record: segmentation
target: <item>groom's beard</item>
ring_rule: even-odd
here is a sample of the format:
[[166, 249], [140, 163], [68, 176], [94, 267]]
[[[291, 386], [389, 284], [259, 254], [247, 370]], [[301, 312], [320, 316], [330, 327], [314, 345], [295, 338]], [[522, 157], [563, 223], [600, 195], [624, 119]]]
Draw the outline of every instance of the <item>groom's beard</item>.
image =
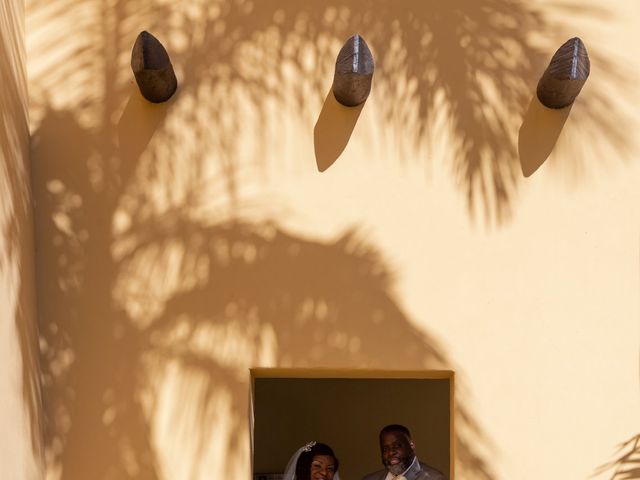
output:
[[[413, 454], [408, 454], [407, 456], [401, 457], [396, 457], [392, 459], [386, 460], [383, 462], [388, 471], [395, 475], [399, 475], [409, 468], [413, 460], [414, 456]], [[393, 464], [391, 460], [398, 460], [398, 463]]]

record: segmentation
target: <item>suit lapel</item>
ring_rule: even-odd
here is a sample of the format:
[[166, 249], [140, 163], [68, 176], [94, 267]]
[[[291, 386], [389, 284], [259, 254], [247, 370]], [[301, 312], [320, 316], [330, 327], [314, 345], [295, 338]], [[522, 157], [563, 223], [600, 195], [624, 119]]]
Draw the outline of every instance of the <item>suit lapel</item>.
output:
[[419, 460], [418, 461], [416, 457], [416, 460], [408, 471], [405, 476], [408, 480], [414, 480], [417, 478], [421, 471], [421, 466]]

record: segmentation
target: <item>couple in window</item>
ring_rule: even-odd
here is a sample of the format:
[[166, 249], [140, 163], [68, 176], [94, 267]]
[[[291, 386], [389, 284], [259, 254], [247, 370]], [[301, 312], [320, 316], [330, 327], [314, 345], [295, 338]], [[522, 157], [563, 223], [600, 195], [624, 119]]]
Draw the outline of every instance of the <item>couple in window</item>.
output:
[[[419, 461], [416, 455], [415, 446], [408, 428], [402, 425], [393, 424], [385, 426], [380, 432], [379, 436], [381, 459], [384, 469], [363, 476], [362, 480], [446, 480], [445, 476], [439, 471]], [[340, 462], [331, 447], [323, 443], [315, 442], [310, 442], [294, 453], [285, 470], [284, 480], [340, 480], [338, 471]]]

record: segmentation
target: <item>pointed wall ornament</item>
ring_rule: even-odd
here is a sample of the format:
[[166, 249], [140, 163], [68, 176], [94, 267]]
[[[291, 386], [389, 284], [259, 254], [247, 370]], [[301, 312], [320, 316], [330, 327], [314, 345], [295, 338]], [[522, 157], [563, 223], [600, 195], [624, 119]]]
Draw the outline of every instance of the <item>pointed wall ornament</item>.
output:
[[543, 74], [537, 86], [537, 96], [541, 103], [549, 108], [559, 109], [572, 104], [584, 85], [590, 73], [590, 63], [586, 47], [579, 37], [574, 37], [565, 42], [554, 54], [549, 65]]
[[142, 31], [138, 36], [132, 50], [131, 65], [136, 81], [143, 96], [152, 103], [159, 103], [167, 101], [177, 89], [177, 80], [168, 53], [162, 44], [153, 35], [146, 31]]
[[359, 35], [355, 34], [347, 40], [337, 56], [334, 79], [332, 89], [336, 100], [343, 105], [350, 107], [356, 106], [362, 104], [368, 98], [371, 88], [372, 78], [374, 70], [374, 61], [370, 50], [363, 38]]

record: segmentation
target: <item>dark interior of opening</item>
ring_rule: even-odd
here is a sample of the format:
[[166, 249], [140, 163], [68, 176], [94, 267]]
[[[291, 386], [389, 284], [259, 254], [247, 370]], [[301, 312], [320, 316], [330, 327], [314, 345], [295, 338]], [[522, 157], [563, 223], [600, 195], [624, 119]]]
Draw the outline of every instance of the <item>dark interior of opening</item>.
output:
[[359, 480], [366, 474], [382, 468], [378, 443], [378, 431], [385, 425], [393, 423], [403, 424], [411, 430], [418, 458], [449, 476], [450, 458], [450, 418], [451, 412], [450, 379], [398, 379], [300, 378], [254, 378], [254, 480], [278, 480], [292, 454], [301, 446], [312, 440], [330, 444], [340, 461], [340, 477], [345, 480]]

